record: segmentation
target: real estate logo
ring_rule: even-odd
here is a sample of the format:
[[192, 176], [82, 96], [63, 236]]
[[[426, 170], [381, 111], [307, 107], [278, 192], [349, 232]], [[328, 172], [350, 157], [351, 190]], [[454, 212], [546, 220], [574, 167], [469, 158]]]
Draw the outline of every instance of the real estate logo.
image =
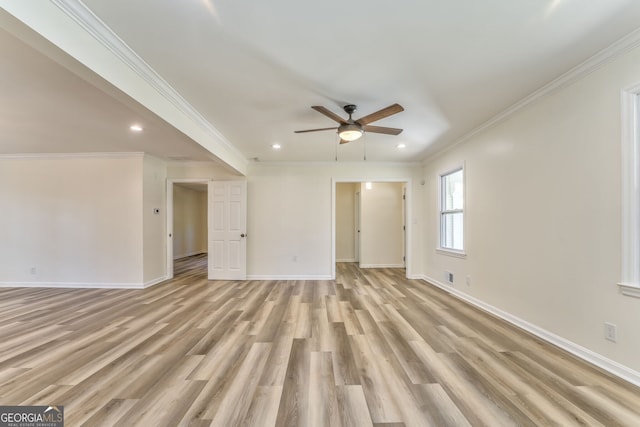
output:
[[64, 427], [64, 406], [0, 406], [0, 427]]

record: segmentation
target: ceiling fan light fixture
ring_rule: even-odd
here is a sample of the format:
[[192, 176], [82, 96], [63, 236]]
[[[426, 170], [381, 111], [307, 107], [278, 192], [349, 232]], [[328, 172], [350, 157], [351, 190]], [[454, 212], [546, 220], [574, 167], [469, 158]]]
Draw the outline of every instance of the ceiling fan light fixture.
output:
[[343, 109], [348, 115], [348, 119], [344, 119], [326, 108], [321, 106], [312, 106], [311, 108], [338, 123], [340, 126], [334, 127], [300, 130], [293, 131], [295, 133], [304, 133], [331, 130], [336, 130], [342, 144], [357, 140], [362, 137], [365, 131], [375, 133], [390, 135], [397, 135], [401, 133], [403, 129], [380, 126], [372, 126], [369, 124], [405, 110], [402, 106], [396, 103], [370, 114], [356, 120], [352, 119], [352, 115], [356, 109], [356, 105], [350, 104], [344, 106]]
[[339, 126], [338, 130], [338, 134], [341, 139], [345, 141], [350, 141], [348, 142], [354, 141], [360, 138], [363, 134], [363, 128], [357, 124], [349, 123], [351, 124], [346, 124]]

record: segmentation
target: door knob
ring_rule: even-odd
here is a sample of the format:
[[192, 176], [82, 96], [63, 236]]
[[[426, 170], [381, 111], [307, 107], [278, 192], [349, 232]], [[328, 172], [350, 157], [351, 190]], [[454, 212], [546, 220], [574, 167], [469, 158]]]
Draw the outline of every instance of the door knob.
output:
[[241, 234], [242, 239], [243, 238], [247, 236], [243, 233], [244, 234]]

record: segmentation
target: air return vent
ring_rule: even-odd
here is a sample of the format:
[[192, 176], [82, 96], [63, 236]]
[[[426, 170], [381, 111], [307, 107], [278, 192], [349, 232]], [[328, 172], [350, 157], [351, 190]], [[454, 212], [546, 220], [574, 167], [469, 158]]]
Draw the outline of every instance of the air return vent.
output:
[[454, 276], [452, 272], [445, 271], [445, 279], [449, 284], [453, 284], [454, 280]]

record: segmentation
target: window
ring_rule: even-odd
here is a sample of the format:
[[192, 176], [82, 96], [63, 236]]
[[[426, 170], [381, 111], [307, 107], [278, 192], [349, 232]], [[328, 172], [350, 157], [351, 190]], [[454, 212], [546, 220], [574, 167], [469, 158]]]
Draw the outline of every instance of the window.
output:
[[622, 187], [622, 268], [621, 281], [618, 285], [622, 294], [640, 298], [640, 171], [640, 85], [622, 91], [622, 168], [623, 172]]
[[463, 168], [461, 167], [440, 176], [440, 249], [462, 253], [464, 249], [464, 183]]

